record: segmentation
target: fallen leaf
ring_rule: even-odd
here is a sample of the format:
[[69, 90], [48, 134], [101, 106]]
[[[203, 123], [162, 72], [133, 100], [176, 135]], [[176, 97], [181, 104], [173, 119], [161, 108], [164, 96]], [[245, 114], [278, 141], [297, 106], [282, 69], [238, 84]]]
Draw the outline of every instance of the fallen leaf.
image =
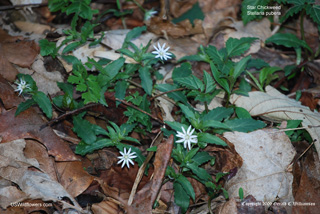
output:
[[3, 52], [2, 46], [0, 43], [0, 73], [3, 77], [11, 82], [13, 82], [16, 78], [16, 76], [18, 73], [17, 69], [10, 63], [6, 57]]
[[320, 154], [320, 113], [316, 112], [312, 112], [309, 108], [300, 104], [300, 102], [293, 100], [282, 94], [274, 88], [270, 86], [266, 86], [266, 93], [262, 92], [249, 92], [249, 97], [240, 96], [235, 94], [231, 96], [230, 102], [235, 105], [241, 107], [245, 108], [253, 116], [259, 116], [276, 122], [280, 122], [284, 120], [302, 120], [302, 124], [310, 134], [312, 138], [318, 154]]
[[86, 190], [92, 182], [94, 178], [90, 175], [83, 169], [82, 162], [76, 161], [74, 162], [58, 162], [56, 163], [57, 171], [58, 175], [59, 173], [60, 181], [61, 185], [69, 192], [72, 197], [76, 197]]
[[279, 132], [275, 129], [262, 129], [250, 133], [232, 132], [228, 132], [224, 133], [224, 137], [234, 144], [236, 150], [243, 160], [243, 165], [238, 171], [238, 173], [226, 183], [225, 188], [228, 190], [230, 198], [239, 196], [238, 195], [239, 188], [242, 187], [245, 195], [252, 195], [259, 201], [272, 202], [278, 197], [281, 202], [293, 202], [292, 187], [293, 175], [287, 171], [288, 167], [296, 153], [287, 135], [283, 132]]
[[171, 157], [171, 154], [173, 146], [173, 135], [172, 135], [165, 141], [164, 141], [158, 146], [156, 154], [154, 164], [153, 162], [154, 168], [154, 172], [152, 180], [148, 183], [140, 190], [136, 194], [134, 198], [133, 202], [130, 207], [127, 208], [128, 214], [152, 213], [152, 208], [155, 201], [161, 188], [167, 166]]
[[38, 114], [36, 110], [31, 108], [21, 113], [16, 117], [14, 116], [15, 110], [4, 112], [0, 115], [0, 134], [2, 137], [2, 143], [22, 138], [32, 138], [37, 140], [44, 144], [48, 150], [48, 154], [54, 156], [56, 161], [73, 161], [78, 159], [71, 150], [66, 142], [57, 137], [53, 131], [51, 127], [46, 127], [41, 130], [40, 127], [45, 124], [45, 123]]
[[22, 31], [30, 33], [40, 34], [44, 34], [46, 32], [44, 31], [49, 31], [54, 30], [48, 25], [47, 25], [35, 23], [30, 22], [26, 21], [15, 21], [14, 24]]
[[0, 77], [0, 98], [4, 106], [7, 110], [17, 106], [22, 102], [25, 100], [21, 97], [17, 96], [16, 92], [14, 92], [13, 88], [2, 76], [1, 74]]

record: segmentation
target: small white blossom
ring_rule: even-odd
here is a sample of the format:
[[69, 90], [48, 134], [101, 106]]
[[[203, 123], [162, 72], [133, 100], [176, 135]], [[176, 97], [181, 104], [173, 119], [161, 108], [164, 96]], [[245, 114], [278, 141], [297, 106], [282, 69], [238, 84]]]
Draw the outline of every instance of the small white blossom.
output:
[[125, 164], [128, 168], [130, 168], [129, 164], [130, 162], [133, 166], [134, 164], [134, 163], [131, 159], [135, 158], [137, 157], [135, 152], [129, 153], [131, 152], [131, 148], [130, 147], [127, 153], [126, 148], [124, 148], [124, 152], [119, 151], [121, 152], [119, 153], [123, 156], [118, 156], [118, 159], [121, 159], [116, 163], [119, 164], [122, 162], [122, 164], [121, 168], [123, 168]]
[[21, 94], [26, 88], [31, 89], [28, 83], [27, 85], [25, 80], [21, 78], [19, 81], [21, 82], [15, 82], [16, 85], [17, 83], [17, 89], [14, 91], [19, 91], [19, 97]]
[[147, 10], [145, 13], [144, 20], [148, 21], [146, 20], [148, 20], [156, 14], [158, 13], [158, 12], [152, 9], [151, 10]]
[[184, 148], [187, 148], [187, 146], [190, 151], [191, 147], [191, 143], [195, 143], [196, 144], [198, 142], [197, 135], [192, 135], [195, 130], [196, 129], [191, 130], [192, 126], [190, 125], [187, 130], [187, 133], [185, 130], [183, 126], [182, 129], [183, 133], [178, 131], [177, 130], [177, 134], [176, 136], [182, 139], [179, 140], [175, 142], [177, 143], [181, 143], [184, 142]]
[[171, 53], [167, 52], [170, 48], [171, 47], [167, 47], [165, 50], [165, 46], [166, 44], [165, 42], [161, 48], [159, 41], [158, 44], [158, 49], [154, 44], [153, 47], [157, 50], [152, 52], [154, 54], [156, 54], [155, 58], [161, 58], [159, 59], [164, 60], [171, 59], [170, 55], [172, 55]]

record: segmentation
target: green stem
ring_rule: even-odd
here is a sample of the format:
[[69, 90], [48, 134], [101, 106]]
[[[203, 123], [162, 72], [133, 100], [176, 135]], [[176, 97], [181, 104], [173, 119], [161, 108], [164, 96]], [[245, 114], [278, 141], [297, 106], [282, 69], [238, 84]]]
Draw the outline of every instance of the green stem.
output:
[[142, 6], [142, 5], [135, 0], [131, 0], [145, 13], [146, 13], [146, 11]]
[[208, 103], [206, 101], [204, 102], [206, 114], [207, 113], [209, 112], [208, 106]]

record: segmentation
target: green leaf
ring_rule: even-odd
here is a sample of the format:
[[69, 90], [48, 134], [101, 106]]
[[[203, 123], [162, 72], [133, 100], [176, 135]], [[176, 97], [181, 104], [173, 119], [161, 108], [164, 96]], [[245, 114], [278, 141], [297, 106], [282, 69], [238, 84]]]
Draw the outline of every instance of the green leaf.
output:
[[121, 68], [123, 67], [125, 60], [123, 57], [120, 57], [120, 58], [110, 63], [101, 71], [103, 75], [104, 74], [106, 75], [111, 79], [112, 79], [119, 73]]
[[141, 26], [143, 27], [137, 27], [133, 29], [127, 34], [123, 44], [122, 48], [124, 48], [128, 47], [128, 42], [129, 42], [133, 39], [141, 35], [142, 32], [146, 31], [147, 27], [146, 29], [146, 26]]
[[221, 122], [222, 120], [227, 118], [231, 116], [233, 113], [234, 112], [232, 108], [218, 107], [214, 109], [213, 109], [202, 117], [202, 120], [212, 120], [219, 121]]
[[320, 25], [320, 5], [312, 4], [308, 4], [307, 7], [306, 11], [309, 16], [313, 19], [313, 21], [319, 25]]
[[147, 94], [150, 95], [152, 94], [153, 84], [151, 77], [150, 70], [150, 68], [148, 67], [141, 67], [139, 70], [139, 74], [141, 81], [141, 85]]
[[199, 141], [212, 144], [224, 146], [228, 146], [227, 145], [223, 140], [216, 136], [208, 133], [199, 133], [198, 136], [198, 141]]
[[239, 197], [241, 201], [244, 199], [244, 192], [242, 187], [240, 187], [239, 190]]
[[252, 42], [256, 40], [257, 40], [257, 38], [251, 37], [244, 37], [240, 39], [233, 38], [229, 38], [226, 43], [226, 48], [228, 56], [229, 57], [239, 56], [245, 53], [250, 47]]
[[220, 78], [220, 74], [218, 70], [215, 65], [211, 62], [210, 61], [210, 65], [213, 76], [216, 82], [229, 94], [231, 93], [230, 91], [229, 84], [227, 80], [223, 78]]
[[157, 150], [157, 146], [153, 146], [149, 148], [148, 147], [147, 151], [152, 152], [156, 152]]
[[193, 188], [191, 184], [187, 178], [185, 176], [181, 175], [174, 181], [177, 182], [183, 187], [183, 188], [188, 195], [189, 196], [191, 197], [194, 202], [195, 200], [195, 193]]
[[73, 94], [73, 85], [68, 83], [61, 82], [57, 82], [57, 85], [61, 90], [67, 94], [72, 96]]
[[26, 102], [22, 102], [19, 104], [15, 113], [15, 116], [17, 116], [22, 112], [26, 110], [36, 103], [33, 99], [29, 99], [29, 100], [24, 101]]
[[248, 63], [247, 66], [248, 70], [250, 68], [262, 69], [261, 68], [265, 67], [269, 67], [269, 64], [262, 59], [259, 58], [255, 59], [251, 58]]
[[62, 54], [68, 53], [68, 52], [72, 51], [81, 45], [82, 45], [81, 42], [77, 41], [78, 42], [74, 42], [69, 44], [63, 49]]
[[129, 50], [125, 48], [120, 48], [122, 49], [118, 49], [117, 52], [119, 52], [132, 58], [135, 56], [134, 53]]
[[209, 152], [199, 152], [191, 159], [199, 165], [197, 166], [199, 166], [209, 161], [213, 158], [212, 156], [207, 153]]
[[190, 56], [185, 56], [179, 59], [178, 62], [181, 62], [186, 60], [187, 61], [205, 61], [205, 58], [201, 57], [203, 56], [197, 55], [188, 55]]
[[261, 121], [256, 120], [252, 119], [240, 118], [242, 119], [235, 119], [226, 121], [225, 124], [229, 126], [233, 131], [246, 132], [254, 131], [255, 130], [264, 128], [267, 125]]
[[219, 66], [223, 64], [224, 64], [224, 56], [220, 51], [219, 52], [215, 46], [213, 46], [209, 45], [205, 50], [206, 54], [210, 57], [211, 60], [213, 60], [213, 62]]
[[274, 43], [277, 45], [281, 45], [290, 48], [294, 48], [303, 47], [309, 50], [310, 51], [312, 51], [308, 44], [304, 41], [299, 39], [296, 35], [287, 33], [277, 33], [266, 40], [265, 43]]
[[187, 77], [177, 78], [175, 78], [174, 81], [183, 86], [189, 89], [191, 89], [203, 91], [204, 89], [204, 85], [201, 80], [194, 76], [195, 75], [191, 75]]
[[172, 23], [176, 24], [186, 19], [190, 19], [189, 20], [192, 25], [194, 24], [194, 20], [198, 19], [203, 20], [205, 16], [200, 7], [198, 2], [196, 2], [191, 9], [186, 12], [179, 17], [172, 20], [171, 19]]
[[245, 109], [241, 107], [236, 107], [235, 110], [236, 113], [238, 118], [241, 118], [252, 119], [252, 118], [249, 112]]
[[175, 182], [173, 183], [174, 193], [174, 200], [177, 205], [182, 208], [181, 209], [182, 213], [185, 213], [187, 210], [189, 206], [189, 202], [190, 198], [188, 194], [186, 193], [184, 189], [179, 182]]
[[51, 119], [52, 115], [52, 107], [50, 99], [42, 92], [41, 91], [37, 91], [32, 97], [34, 101], [38, 104], [41, 109], [46, 115], [47, 117]]
[[204, 183], [203, 184], [208, 181], [211, 181], [212, 179], [210, 174], [204, 169], [200, 167], [195, 163], [188, 163], [190, 162], [186, 163], [186, 167], [190, 169], [192, 170], [190, 171], [192, 171], [194, 175], [196, 175], [200, 182]]
[[[171, 92], [167, 94], [168, 96], [177, 102], [179, 102], [179, 101], [187, 105], [189, 105], [186, 96], [180, 91], [174, 91], [176, 92]], [[159, 85], [155, 85], [155, 88], [163, 92], [171, 91], [172, 90], [177, 89], [177, 87], [173, 85], [167, 84], [157, 84]]]
[[76, 116], [73, 116], [73, 125], [74, 123], [73, 131], [87, 144], [93, 144], [96, 140], [97, 138], [95, 133], [93, 130], [93, 124], [92, 124], [88, 121], [82, 118], [86, 113], [87, 112], [83, 112]]
[[202, 122], [202, 123], [205, 129], [206, 128], [210, 128], [208, 127], [215, 128], [224, 129], [231, 130], [229, 129], [231, 128], [226, 125], [218, 121], [212, 120], [205, 120], [203, 121]]
[[186, 131], [188, 128], [188, 126], [184, 124], [182, 124], [178, 122], [172, 121], [174, 122], [169, 121], [165, 121], [166, 125], [167, 124], [173, 129], [177, 131], [182, 132], [182, 126]]
[[69, 15], [73, 13], [77, 14], [84, 19], [92, 20], [93, 14], [97, 12], [96, 10], [92, 10], [90, 6], [90, 0], [73, 0], [72, 3], [66, 10], [67, 15]]
[[234, 70], [233, 76], [235, 79], [239, 77], [244, 70], [245, 70], [247, 66], [247, 62], [250, 60], [251, 56], [250, 55], [246, 57], [241, 59], [238, 63], [236, 63]]
[[285, 15], [280, 18], [280, 23], [282, 23], [288, 19], [290, 17], [296, 14], [297, 14], [305, 7], [304, 4], [297, 4], [299, 5], [295, 5], [290, 8], [288, 8], [290, 9], [286, 11]]
[[40, 48], [40, 52], [41, 56], [47, 56], [49, 55], [53, 57], [54, 58], [56, 57], [57, 53], [56, 43], [52, 42], [50, 42], [47, 40], [45, 39], [43, 39], [39, 41]]
[[182, 63], [179, 67], [175, 67], [172, 73], [172, 79], [175, 80], [177, 78], [181, 78], [190, 76], [192, 73], [192, 67], [190, 63]]
[[[302, 121], [303, 120], [288, 120], [287, 123], [286, 129], [298, 128]], [[285, 132], [288, 137], [289, 135], [289, 137], [294, 134], [295, 130], [290, 130], [292, 131], [287, 131]]]
[[262, 86], [267, 85], [271, 82], [267, 81], [270, 75], [271, 75], [275, 72], [283, 69], [279, 67], [266, 67], [264, 68], [260, 71], [259, 78], [260, 83]]
[[211, 93], [215, 88], [215, 84], [213, 79], [209, 73], [205, 71], [203, 71], [203, 76], [204, 74], [203, 78], [205, 85], [205, 93]]
[[[115, 97], [122, 100], [125, 98], [126, 90], [128, 86], [128, 82], [124, 81], [117, 81], [115, 87]], [[116, 106], [117, 106], [121, 103], [118, 101], [116, 101]]]
[[110, 139], [104, 138], [103, 139], [99, 139], [95, 142], [92, 144], [87, 144], [83, 141], [80, 142], [76, 147], [75, 153], [83, 156], [89, 153], [92, 153], [93, 151], [107, 147], [115, 146], [114, 145], [114, 144]]
[[179, 106], [186, 117], [191, 121], [191, 120], [195, 120], [196, 119], [195, 112], [187, 106], [182, 104], [179, 104]]
[[242, 11], [241, 15], [243, 22], [245, 25], [252, 20], [261, 19], [264, 17], [261, 13], [264, 12], [264, 9], [259, 9], [256, 7], [261, 6], [266, 6], [271, 1], [269, 0], [244, 0], [242, 3]]

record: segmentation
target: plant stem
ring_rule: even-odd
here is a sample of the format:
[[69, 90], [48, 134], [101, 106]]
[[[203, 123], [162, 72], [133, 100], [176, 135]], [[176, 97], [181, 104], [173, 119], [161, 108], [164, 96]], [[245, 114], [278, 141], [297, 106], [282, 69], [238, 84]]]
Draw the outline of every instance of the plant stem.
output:
[[158, 94], [152, 97], [151, 97], [150, 101], [151, 101], [156, 98], [158, 97], [172, 92], [184, 90], [184, 88], [177, 88], [179, 89], [174, 89], [169, 91]]
[[[306, 12], [304, 8], [302, 12], [301, 11], [300, 20], [300, 29], [301, 39], [305, 42], [306, 42], [305, 38], [304, 27], [304, 20], [305, 14]], [[304, 49], [308, 59], [310, 58], [309, 52], [305, 47]]]
[[206, 101], [204, 102], [206, 114], [207, 113], [209, 112], [208, 106], [208, 103]]

